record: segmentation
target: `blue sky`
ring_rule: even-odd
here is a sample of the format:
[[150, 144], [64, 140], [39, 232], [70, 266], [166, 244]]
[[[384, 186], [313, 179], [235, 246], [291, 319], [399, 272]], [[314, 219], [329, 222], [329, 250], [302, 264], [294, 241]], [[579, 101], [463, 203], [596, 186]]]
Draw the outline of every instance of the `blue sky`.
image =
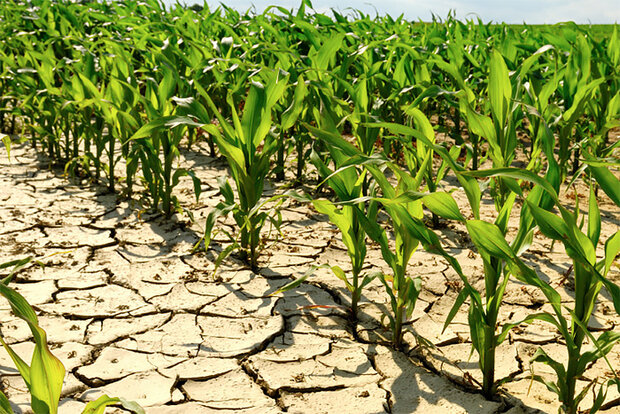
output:
[[[314, 8], [322, 13], [332, 8], [346, 13], [348, 8], [354, 7], [365, 13], [372, 13], [376, 10], [381, 14], [387, 13], [395, 17], [403, 13], [407, 18], [415, 20], [420, 18], [426, 21], [431, 20], [432, 12], [441, 17], [445, 17], [449, 10], [455, 10], [458, 18], [467, 18], [472, 13], [480, 17], [486, 22], [492, 21], [496, 22], [517, 23], [527, 22], [531, 24], [554, 23], [571, 20], [578, 23], [607, 24], [620, 23], [620, 0], [479, 0], [373, 0], [369, 1], [337, 0], [312, 0]], [[289, 8], [296, 8], [299, 4], [299, 0], [224, 0], [225, 5], [241, 10], [246, 10], [254, 5], [258, 12], [262, 12], [267, 5], [275, 4]], [[182, 3], [191, 4], [195, 2], [201, 4], [203, 0], [178, 0]], [[218, 5], [219, 1], [206, 0], [211, 7]], [[168, 4], [173, 4], [176, 0], [163, 0]]]

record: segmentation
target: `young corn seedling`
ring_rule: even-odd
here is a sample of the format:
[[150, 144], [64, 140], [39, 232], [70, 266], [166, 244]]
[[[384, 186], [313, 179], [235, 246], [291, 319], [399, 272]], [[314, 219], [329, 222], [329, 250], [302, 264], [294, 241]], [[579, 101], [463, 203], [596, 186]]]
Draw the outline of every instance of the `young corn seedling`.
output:
[[[583, 34], [577, 34], [576, 31], [570, 35], [574, 40], [565, 66], [561, 69], [562, 81], [558, 83], [558, 88], [556, 92], [561, 97], [563, 112], [558, 124], [558, 141], [559, 145], [558, 156], [558, 162], [562, 167], [563, 179], [568, 174], [569, 160], [572, 153], [574, 157], [572, 173], [576, 173], [578, 169], [580, 145], [583, 138], [583, 133], [579, 122], [586, 110], [588, 103], [595, 95], [600, 86], [607, 80], [603, 77], [593, 78], [591, 67], [592, 46]], [[597, 99], [604, 99], [601, 95]]]
[[[599, 242], [602, 223], [594, 188], [590, 188], [587, 228], [585, 234], [579, 227], [577, 210], [573, 214], [561, 205], [554, 194], [556, 205], [560, 212], [560, 217], [530, 204], [532, 213], [542, 233], [551, 239], [561, 241], [571, 259], [574, 273], [574, 290], [575, 300], [571, 307], [564, 305], [564, 310], [571, 316], [567, 322], [559, 302], [553, 303], [555, 314], [549, 316], [549, 320], [558, 330], [565, 341], [568, 355], [568, 364], [563, 365], [553, 359], [541, 349], [532, 357], [532, 362], [540, 362], [548, 365], [555, 371], [557, 378], [555, 383], [535, 374], [535, 379], [545, 384], [547, 388], [558, 395], [562, 411], [568, 414], [577, 413], [580, 403], [594, 384], [592, 383], [577, 394], [577, 381], [589, 366], [597, 360], [606, 356], [620, 339], [620, 333], [612, 331], [603, 332], [596, 339], [588, 325], [595, 307], [601, 290], [604, 286], [612, 299], [616, 312], [620, 313], [620, 288], [606, 277], [620, 250], [620, 232], [615, 233], [605, 242], [605, 253], [603, 259], [597, 261], [596, 247]], [[620, 205], [620, 182], [609, 173], [615, 181], [608, 189], [613, 194], [616, 205]], [[604, 402], [605, 392], [602, 386], [596, 396], [591, 412], [597, 411]], [[613, 377], [608, 381], [608, 385], [614, 384], [620, 387], [620, 382], [612, 366]], [[582, 351], [584, 343], [588, 340], [595, 346], [590, 350]], [[545, 293], [550, 301], [556, 296], [547, 289]]]
[[[513, 87], [504, 58], [498, 51], [493, 51], [490, 60], [488, 83], [488, 98], [490, 106], [490, 117], [482, 115], [474, 110], [475, 95], [468, 87], [462, 91], [460, 101], [462, 114], [466, 114], [468, 128], [470, 132], [485, 139], [489, 147], [489, 156], [493, 163], [493, 168], [500, 168], [510, 166], [515, 156], [515, 150], [517, 146], [516, 128], [519, 104], [512, 102], [521, 88], [519, 84]], [[491, 189], [496, 203], [496, 209], [500, 209], [505, 203], [510, 191], [501, 178], [495, 180]], [[477, 143], [474, 152], [474, 163], [479, 166]]]
[[[479, 366], [483, 375], [482, 391], [486, 398], [493, 398], [498, 384], [495, 380], [495, 350], [503, 341], [507, 334], [506, 326], [501, 334], [497, 334], [497, 323], [503, 296], [510, 277], [507, 267], [515, 253], [508, 255], [496, 246], [508, 246], [511, 252], [521, 253], [530, 245], [534, 221], [526, 208], [521, 214], [519, 232], [509, 247], [505, 239], [508, 228], [508, 221], [517, 195], [522, 194], [519, 185], [512, 177], [498, 175], [495, 188], [492, 192], [497, 212], [497, 216], [493, 223], [481, 221], [477, 212], [480, 201], [480, 191], [471, 194], [471, 187], [463, 187], [470, 201], [478, 198], [472, 206], [475, 219], [465, 222], [468, 232], [483, 260], [484, 266], [484, 304], [481, 294], [473, 289], [463, 289], [446, 321], [445, 326], [449, 324], [468, 295], [471, 300], [468, 316], [473, 347], [479, 355]], [[512, 89], [504, 59], [497, 51], [493, 53], [488, 85], [492, 118], [482, 116], [472, 110], [469, 103], [462, 101], [463, 111], [467, 116], [470, 129], [475, 133], [487, 139], [491, 158], [495, 166], [502, 167], [511, 164], [516, 146], [515, 124], [514, 119], [516, 108], [511, 103]], [[532, 191], [528, 197], [533, 205], [549, 208], [549, 198], [542, 195], [542, 190]], [[551, 178], [557, 177], [557, 164], [550, 162], [549, 173]], [[463, 176], [463, 169], [456, 169], [457, 176]], [[547, 148], [547, 152], [553, 157], [552, 148]], [[487, 177], [491, 175], [476, 175]], [[468, 278], [461, 274], [461, 278]]]
[[[8, 285], [17, 270], [29, 263], [31, 258], [2, 264], [0, 268], [14, 267], [11, 273], [0, 282], [0, 293], [9, 303], [14, 314], [28, 324], [35, 342], [35, 347], [30, 366], [20, 356], [16, 354], [0, 334], [0, 342], [13, 361], [23, 379], [32, 397], [32, 408], [35, 413], [44, 413], [56, 414], [65, 372], [64, 366], [51, 352], [48, 347], [46, 334], [44, 330], [40, 328], [36, 314], [32, 308], [23, 297]], [[8, 400], [4, 394], [0, 392], [0, 407], [7, 413], [13, 412]]]
[[[304, 123], [304, 127], [314, 136], [325, 143], [325, 147], [330, 155], [322, 158], [316, 151], [311, 152], [310, 160], [317, 169], [323, 181], [320, 185], [326, 184], [333, 190], [339, 202], [334, 202], [324, 199], [311, 200], [314, 207], [319, 213], [327, 215], [331, 223], [340, 229], [343, 244], [346, 246], [351, 263], [351, 274], [347, 275], [340, 266], [329, 266], [335, 276], [344, 282], [346, 289], [351, 293], [351, 313], [353, 320], [357, 320], [358, 306], [364, 288], [375, 278], [377, 274], [362, 274], [367, 251], [366, 244], [366, 232], [358, 217], [366, 216], [370, 222], [376, 222], [377, 205], [376, 201], [366, 199], [361, 201], [363, 197], [374, 192], [372, 188], [368, 188], [367, 171], [361, 166], [351, 162], [351, 158], [343, 153], [333, 142], [338, 142], [342, 141], [331, 112], [326, 109], [316, 115], [319, 128]], [[278, 292], [286, 291], [298, 285], [312, 273], [312, 269], [303, 276], [285, 287], [281, 288]], [[326, 158], [335, 165], [333, 171], [323, 159]], [[365, 157], [357, 157], [358, 161], [363, 162]], [[301, 88], [298, 83], [296, 94]], [[293, 112], [294, 104], [289, 107]]]
[[[353, 319], [357, 319], [358, 304], [364, 287], [373, 280], [376, 274], [361, 274], [364, 264], [367, 251], [366, 246], [366, 232], [358, 217], [366, 216], [370, 222], [376, 222], [377, 206], [376, 200], [358, 202], [364, 195], [367, 171], [358, 166], [350, 163], [350, 158], [342, 153], [337, 147], [327, 144], [327, 148], [330, 152], [330, 157], [334, 164], [335, 172], [330, 169], [316, 153], [312, 153], [311, 160], [328, 186], [333, 190], [340, 203], [336, 203], [323, 199], [313, 200], [312, 204], [317, 211], [328, 216], [331, 223], [337, 226], [341, 233], [342, 241], [346, 245], [352, 268], [350, 281], [343, 269], [338, 266], [331, 266], [334, 275], [343, 281], [351, 294], [351, 311]], [[336, 131], [323, 130], [306, 125], [313, 135], [328, 142], [340, 139]], [[370, 194], [374, 193], [371, 187]]]
[[[468, 317], [473, 348], [479, 356], [479, 366], [483, 374], [482, 393], [489, 399], [495, 395], [498, 384], [495, 378], [495, 355], [497, 347], [503, 342], [513, 325], [506, 325], [501, 327], [501, 333], [497, 332], [499, 314], [503, 296], [510, 277], [508, 267], [512, 260], [528, 248], [531, 242], [535, 223], [528, 208], [524, 208], [521, 213], [518, 233], [510, 245], [505, 239], [508, 226], [508, 220], [517, 194], [522, 195], [518, 184], [512, 177], [504, 176], [504, 180], [514, 192], [508, 194], [493, 223], [479, 220], [479, 215], [475, 213], [476, 219], [465, 221], [467, 230], [483, 261], [484, 277], [484, 290], [483, 295], [472, 287], [467, 287], [461, 291], [445, 323], [444, 328], [448, 326], [467, 297], [470, 298]], [[535, 189], [528, 196], [529, 203], [545, 211], [542, 207], [549, 208], [549, 198], [545, 197], [541, 189]], [[463, 281], [469, 278], [456, 269]], [[456, 174], [468, 174], [466, 171]]]
[[[504, 236], [507, 231], [508, 219], [517, 194], [521, 192], [516, 180], [504, 176], [504, 181], [508, 187], [517, 192], [508, 194], [499, 210], [494, 224], [479, 221], [479, 211], [481, 192], [477, 181], [464, 168], [456, 163], [452, 154], [444, 148], [432, 142], [425, 133], [405, 126], [387, 123], [376, 124], [385, 128], [393, 133], [416, 138], [418, 142], [425, 145], [429, 152], [433, 151], [441, 156], [443, 160], [456, 174], [467, 196], [475, 219], [466, 222], [471, 237], [481, 253], [484, 262], [485, 302], [483, 302], [481, 293], [474, 289], [456, 261], [432, 243], [432, 238], [437, 236], [427, 230], [425, 242], [427, 246], [431, 246], [449, 262], [457, 272], [465, 285], [447, 319], [444, 326], [447, 327], [464, 301], [469, 297], [471, 302], [469, 310], [469, 319], [473, 346], [479, 356], [479, 365], [483, 375], [483, 382], [482, 386], [484, 395], [490, 398], [494, 395], [496, 387], [494, 374], [495, 368], [495, 349], [506, 338], [495, 334], [500, 306], [509, 275], [505, 271], [505, 258], [495, 256], [483, 248], [486, 232], [505, 243]], [[437, 216], [465, 222], [454, 201], [446, 194], [437, 192], [422, 198], [422, 202]], [[534, 224], [531, 216], [524, 211], [521, 218], [521, 226], [512, 248], [519, 252], [527, 248], [531, 239]], [[427, 171], [425, 167], [419, 168], [417, 174], [414, 178], [399, 172], [402, 181], [412, 183], [404, 188], [410, 192], [417, 190], [423, 178], [427, 178]], [[542, 196], [542, 189], [529, 194], [533, 202], [548, 208], [549, 200]], [[383, 180], [378, 173], [373, 174], [377, 181]], [[386, 195], [384, 188], [389, 184], [383, 184], [381, 187]], [[551, 168], [551, 175], [557, 172]]]
[[212, 135], [220, 152], [227, 158], [233, 180], [236, 184], [237, 198], [236, 202], [232, 188], [225, 179], [220, 181], [220, 189], [226, 200], [208, 215], [204, 236], [205, 248], [209, 246], [214, 225], [218, 216], [232, 213], [239, 230], [239, 242], [234, 243], [218, 258], [218, 262], [234, 249], [240, 248], [243, 256], [253, 270], [257, 268], [259, 249], [261, 243], [260, 232], [266, 221], [272, 219], [264, 210], [265, 204], [273, 199], [261, 202], [265, 180], [271, 169], [271, 157], [277, 149], [277, 141], [270, 132], [272, 124], [271, 109], [281, 97], [287, 85], [288, 75], [279, 72], [267, 76], [268, 82], [265, 86], [257, 82], [253, 82], [244, 105], [244, 111], [240, 120], [231, 95], [227, 95], [232, 117], [232, 125], [223, 117], [210, 97], [200, 85], [195, 85], [207, 103], [210, 111], [218, 120], [221, 131], [207, 119], [200, 119], [206, 124], [201, 127]]
[[[161, 198], [163, 212], [168, 217], [180, 209], [178, 200], [172, 192], [182, 176], [190, 176], [193, 182], [196, 199], [200, 197], [201, 187], [200, 181], [193, 172], [182, 168], [174, 168], [174, 161], [178, 158], [180, 145], [187, 127], [197, 127], [201, 125], [176, 114], [176, 107], [171, 99], [176, 89], [178, 80], [170, 68], [164, 66], [162, 70], [164, 74], [163, 78], [159, 84], [148, 81], [146, 90], [145, 105], [151, 121], [140, 128], [129, 140], [139, 142], [143, 150], [137, 154], [141, 160], [142, 170], [153, 201], [153, 207], [157, 208]], [[163, 159], [163, 163], [160, 157], [160, 152]]]
[[[595, 249], [600, 237], [601, 220], [594, 189], [590, 189], [587, 231], [583, 233], [578, 222], [578, 213], [572, 213], [561, 204], [556, 191], [549, 181], [525, 170], [509, 168], [474, 173], [478, 176], [500, 176], [507, 178], [527, 180], [537, 185], [527, 197], [523, 216], [529, 216], [545, 236], [563, 243], [572, 262], [575, 281], [575, 301], [563, 305], [560, 295], [519, 259], [518, 249], [502, 242], [497, 231], [486, 230], [476, 243], [480, 250], [486, 250], [489, 255], [501, 258], [506, 264], [505, 271], [523, 282], [538, 287], [547, 298], [552, 308], [552, 313], [545, 312], [531, 315], [520, 323], [538, 319], [551, 323], [564, 339], [568, 355], [568, 363], [563, 365], [552, 358], [540, 348], [531, 361], [548, 364], [555, 372], [558, 379], [554, 382], [538, 375], [532, 376], [560, 398], [562, 412], [573, 414], [578, 412], [578, 406], [594, 383], [592, 383], [577, 394], [577, 381], [591, 364], [607, 355], [620, 339], [620, 334], [613, 332], [605, 332], [595, 338], [588, 325], [597, 302], [598, 295], [604, 286], [612, 299], [616, 312], [620, 313], [620, 288], [606, 277], [620, 250], [620, 232], [616, 232], [606, 241], [604, 258], [597, 261]], [[611, 195], [615, 203], [620, 206], [620, 182], [605, 168], [596, 165], [597, 174], [603, 178], [603, 189]], [[601, 387], [596, 395], [590, 412], [598, 411], [605, 399], [605, 388]], [[547, 199], [561, 212], [559, 217], [541, 206], [546, 203], [535, 200]], [[519, 323], [505, 326], [498, 338], [503, 339], [509, 330]], [[587, 339], [593, 344], [593, 349], [583, 352], [582, 348]], [[612, 366], [613, 377], [608, 381], [608, 385], [620, 383]]]
[[[0, 331], [0, 343], [10, 356], [26, 385], [31, 396], [31, 409], [36, 414], [57, 414], [60, 397], [65, 373], [65, 369], [61, 361], [51, 353], [48, 345], [46, 332], [40, 327], [36, 313], [23, 296], [8, 286], [17, 271], [32, 262], [32, 257], [0, 264], [0, 270], [11, 268], [9, 275], [0, 281], [0, 294], [8, 301], [14, 315], [28, 323], [35, 345], [30, 365], [24, 360], [7, 344]], [[136, 414], [144, 414], [144, 410], [137, 403], [118, 398], [113, 398], [103, 395], [98, 399], [87, 404], [82, 414], [103, 414], [107, 406], [113, 404], [119, 404]], [[14, 412], [6, 395], [0, 390], [0, 411], [4, 414], [13, 414]]]
[[[405, 108], [405, 112], [409, 118], [415, 129], [407, 127], [399, 127], [394, 124], [386, 123], [376, 123], [373, 127], [383, 127], [387, 130], [392, 132], [397, 136], [394, 138], [402, 144], [404, 161], [411, 176], [419, 176], [423, 178], [424, 186], [424, 190], [432, 193], [437, 191], [440, 181], [444, 178], [448, 171], [448, 163], [442, 159], [441, 164], [435, 172], [433, 162], [435, 153], [434, 149], [435, 141], [435, 132], [430, 122], [424, 113], [415, 107], [415, 102], [410, 107]], [[460, 152], [459, 146], [452, 146], [448, 152], [452, 160], [456, 159]], [[432, 213], [432, 224], [435, 229], [439, 224], [439, 219], [437, 215]], [[433, 144], [428, 147], [427, 142]], [[423, 138], [416, 138], [421, 135]]]
[[[504, 208], [499, 213], [494, 223], [477, 219], [464, 221], [469, 235], [482, 259], [484, 266], [484, 296], [467, 283], [468, 277], [458, 268], [454, 268], [465, 283], [465, 287], [458, 296], [445, 322], [444, 329], [448, 326], [465, 300], [469, 297], [470, 301], [468, 316], [472, 345], [479, 357], [478, 364], [483, 376], [482, 393], [489, 399], [495, 395], [497, 387], [504, 379], [495, 380], [495, 356], [497, 347], [504, 341], [509, 331], [516, 325], [512, 324], [498, 326], [498, 318], [503, 297], [511, 275], [510, 264], [529, 246], [533, 234], [534, 224], [532, 217], [527, 208], [522, 211], [518, 234], [510, 245], [505, 239], [509, 208]], [[548, 200], [543, 195], [541, 190], [537, 189], [528, 195], [528, 200], [533, 206], [548, 205]], [[515, 202], [515, 196], [511, 193], [506, 200], [511, 204]]]
[[439, 192], [427, 194], [416, 193], [422, 177], [412, 178], [393, 164], [388, 164], [389, 168], [400, 177], [395, 188], [385, 179], [384, 172], [372, 166], [366, 166], [381, 189], [383, 197], [376, 200], [381, 202], [385, 211], [389, 215], [396, 243], [392, 248], [385, 231], [375, 222], [371, 222], [364, 216], [359, 216], [370, 237], [381, 246], [382, 256], [393, 272], [389, 275], [378, 275], [390, 298], [392, 315], [388, 315], [392, 332], [392, 343], [396, 349], [402, 348], [403, 332], [403, 324], [413, 313], [422, 285], [422, 280], [419, 275], [411, 276], [407, 270], [408, 264], [414, 252], [420, 244], [428, 251], [443, 254], [443, 250], [436, 235], [423, 224], [423, 203], [434, 213], [441, 212], [443, 216], [455, 219], [463, 219], [454, 200], [446, 193]]
[[[380, 245], [383, 258], [392, 271], [391, 275], [377, 274], [390, 298], [390, 305], [392, 313], [387, 315], [392, 333], [392, 345], [399, 350], [403, 344], [403, 325], [413, 312], [421, 289], [422, 281], [421, 276], [410, 276], [407, 270], [408, 264], [413, 254], [420, 244], [428, 251], [447, 256], [435, 234], [423, 224], [423, 204], [433, 212], [452, 219], [464, 220], [454, 200], [447, 193], [439, 192], [427, 194], [418, 192], [423, 178], [423, 171], [414, 178], [397, 166], [380, 158], [368, 156], [337, 135], [324, 134], [320, 137], [349, 158], [337, 171], [345, 171], [345, 168], [361, 163], [372, 176], [382, 193], [381, 197], [362, 197], [382, 204], [383, 208], [390, 218], [394, 236], [394, 245], [389, 241], [386, 231], [376, 222], [376, 212], [369, 214], [358, 208], [353, 210], [359, 222], [369, 237]], [[395, 187], [385, 176], [385, 170], [381, 165], [387, 166], [399, 179]], [[350, 201], [347, 205], [359, 203], [359, 199]]]
[[282, 113], [280, 129], [280, 142], [277, 153], [277, 162], [278, 168], [277, 175], [278, 179], [284, 179], [284, 162], [286, 146], [286, 134], [293, 136], [293, 132], [297, 132], [294, 141], [297, 152], [297, 181], [299, 182], [301, 179], [305, 162], [305, 144], [307, 140], [306, 133], [294, 127], [299, 118], [304, 119], [310, 111], [307, 109], [311, 106], [308, 102], [311, 96], [309, 92], [303, 75], [298, 75], [296, 84], [290, 106]]

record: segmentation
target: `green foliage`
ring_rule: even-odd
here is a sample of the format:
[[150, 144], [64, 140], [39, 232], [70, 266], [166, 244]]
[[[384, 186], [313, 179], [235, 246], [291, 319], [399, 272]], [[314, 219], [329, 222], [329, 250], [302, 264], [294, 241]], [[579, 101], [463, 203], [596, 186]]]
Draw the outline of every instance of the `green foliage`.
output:
[[[574, 413], [585, 393], [575, 395], [574, 382], [594, 360], [604, 358], [618, 338], [609, 332], [597, 336], [586, 328], [600, 290], [607, 289], [619, 311], [618, 287], [606, 277], [618, 251], [618, 236], [606, 240], [604, 259], [596, 259], [603, 224], [596, 197], [604, 194], [620, 206], [617, 153], [618, 143], [611, 139], [620, 119], [620, 42], [616, 24], [602, 35], [597, 28], [567, 23], [551, 26], [487, 25], [478, 20], [458, 21], [451, 15], [443, 21], [412, 23], [398, 17], [313, 13], [311, 1], [303, 0], [296, 12], [274, 5], [261, 14], [238, 12], [226, 6], [185, 8], [179, 4], [167, 9], [158, 1], [80, 2], [35, 0], [29, 3], [8, 0], [0, 5], [0, 131], [7, 155], [11, 155], [11, 140], [18, 132], [75, 180], [88, 179], [131, 197], [137, 189], [151, 207], [169, 216], [183, 209], [173, 190], [185, 175], [192, 179], [196, 199], [202, 190], [194, 171], [177, 166], [185, 146], [202, 139], [208, 141], [211, 157], [224, 156], [230, 175], [219, 180], [222, 201], [208, 214], [203, 242], [209, 248], [220, 217], [232, 214], [237, 230], [216, 260], [216, 266], [235, 249], [256, 270], [266, 224], [280, 225], [277, 209], [287, 193], [264, 197], [265, 184], [271, 174], [284, 181], [292, 157], [296, 165], [295, 184], [311, 184], [314, 177], [336, 197], [307, 200], [339, 229], [352, 265], [351, 275], [336, 266], [329, 266], [351, 294], [354, 316], [364, 288], [376, 275], [363, 273], [369, 238], [378, 244], [391, 274], [379, 276], [390, 300], [392, 339], [400, 347], [403, 324], [413, 311], [422, 286], [420, 275], [409, 273], [409, 261], [419, 246], [444, 257], [456, 270], [464, 285], [447, 319], [447, 325], [467, 302], [472, 344], [479, 358], [484, 394], [491, 399], [499, 382], [494, 379], [495, 350], [515, 324], [496, 326], [505, 290], [511, 277], [539, 288], [545, 295], [554, 312], [533, 314], [523, 322], [539, 319], [551, 323], [560, 331], [569, 353], [569, 363], [563, 367], [541, 351], [534, 360], [549, 364], [558, 375], [557, 381], [544, 383], [559, 396], [564, 411]], [[574, 266], [576, 295], [568, 320], [558, 294], [519, 258], [532, 242], [536, 228], [546, 237], [564, 244]], [[23, 376], [46, 378], [29, 383], [36, 404], [51, 411], [57, 396], [57, 370], [33, 313], [3, 284], [32, 328], [38, 350], [30, 365], [15, 359]], [[428, 229], [427, 210], [433, 229], [441, 228], [440, 218], [463, 222], [484, 264], [484, 289], [474, 289], [457, 261], [445, 252], [437, 235]], [[559, 202], [560, 187], [581, 180], [591, 189], [586, 228], [579, 221], [579, 208], [571, 212]], [[442, 186], [454, 176], [467, 198], [471, 211], [465, 214]], [[497, 213], [492, 220], [481, 220], [481, 199], [488, 188]], [[517, 235], [508, 241], [508, 221], [518, 200], [523, 200]], [[94, 412], [120, 400], [104, 398], [88, 407]], [[603, 405], [606, 392], [598, 390], [592, 412]], [[390, 223], [378, 225], [379, 211], [386, 213]], [[592, 350], [581, 350], [586, 339], [597, 346]], [[0, 395], [0, 406], [6, 410], [7, 400]], [[289, 285], [302, 283], [309, 274]]]
[[240, 231], [239, 246], [253, 270], [257, 268], [258, 250], [261, 241], [260, 232], [265, 222], [272, 217], [262, 210], [265, 202], [261, 202], [265, 180], [271, 168], [270, 159], [277, 148], [277, 143], [270, 131], [272, 123], [270, 110], [281, 97], [287, 85], [288, 76], [281, 77], [279, 72], [270, 77], [266, 86], [256, 82], [252, 83], [245, 105], [243, 115], [240, 120], [230, 94], [228, 100], [233, 119], [232, 125], [225, 120], [207, 93], [201, 90], [201, 93], [218, 120], [222, 131], [211, 124], [202, 127], [212, 134], [218, 148], [228, 161], [232, 176], [236, 185], [237, 201], [229, 184], [224, 179], [220, 183], [220, 190], [225, 199], [209, 216], [205, 232], [205, 244], [207, 248], [215, 216], [231, 212]]
[[[0, 264], [0, 269], [12, 268], [10, 274], [0, 282], [0, 293], [9, 303], [13, 314], [27, 323], [32, 334], [35, 345], [30, 364], [25, 361], [5, 342], [4, 338], [0, 335], [0, 343], [9, 355], [24, 381], [31, 395], [31, 408], [35, 414], [53, 414], [58, 413], [58, 405], [65, 374], [65, 368], [59, 359], [52, 354], [48, 346], [46, 333], [39, 325], [38, 318], [35, 312], [22, 295], [8, 286], [15, 273], [25, 266], [32, 262], [31, 257]], [[121, 403], [126, 408], [137, 414], [144, 414], [143, 409], [134, 402], [129, 402], [119, 398], [111, 398], [107, 396], [102, 396], [98, 400], [88, 404], [83, 412], [92, 414], [103, 413], [107, 405]], [[0, 411], [9, 414], [13, 413], [8, 398], [0, 391]]]

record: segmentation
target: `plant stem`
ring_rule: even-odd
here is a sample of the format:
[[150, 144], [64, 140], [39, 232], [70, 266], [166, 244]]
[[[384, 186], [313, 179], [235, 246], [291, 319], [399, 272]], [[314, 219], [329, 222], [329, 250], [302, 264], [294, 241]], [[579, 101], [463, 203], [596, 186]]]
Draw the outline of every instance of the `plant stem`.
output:
[[354, 267], [352, 273], [352, 283], [353, 287], [352, 296], [351, 309], [352, 319], [357, 322], [357, 316], [358, 306], [359, 300], [361, 296], [361, 290], [359, 286], [359, 274], [361, 269]]
[[253, 272], [257, 270], [257, 253], [256, 249], [258, 240], [257, 241], [258, 236], [257, 231], [253, 230], [251, 235], [250, 250], [250, 264]]
[[404, 307], [400, 306], [395, 310], [394, 321], [393, 337], [392, 339], [394, 348], [400, 350], [402, 347], [402, 335], [403, 337], [402, 330], [403, 308]]
[[303, 150], [304, 146], [303, 144], [303, 140], [301, 136], [299, 136], [296, 141], [297, 161], [297, 166], [296, 177], [298, 182], [301, 182], [302, 178], [304, 162], [303, 155]]
[[208, 140], [210, 151], [210, 156], [213, 158], [215, 158], [217, 154], [216, 153], [215, 143], [212, 136], [210, 136], [209, 135]]
[[473, 161], [472, 170], [476, 171], [478, 168], [479, 147], [479, 140], [477, 135], [473, 134], [472, 133], [471, 137], [473, 145]]
[[162, 199], [163, 205], [164, 213], [166, 217], [170, 217], [172, 212], [172, 204], [171, 193], [172, 191], [171, 184], [172, 164], [173, 156], [171, 152], [170, 137], [170, 132], [165, 132], [162, 136], [162, 144], [164, 156], [164, 173], [163, 177], [164, 181], [164, 191]]
[[569, 359], [565, 378], [566, 384], [567, 394], [565, 395], [565, 399], [562, 406], [566, 414], [576, 414], [577, 412], [578, 403], [575, 400], [576, 381], [577, 379], [576, 370], [576, 366], [578, 362], [580, 350], [578, 349], [571, 352], [569, 350]]
[[483, 379], [482, 392], [486, 399], [491, 399], [495, 393], [494, 380], [495, 350], [496, 352], [495, 343], [495, 328], [494, 330], [495, 323], [494, 325], [485, 327], [484, 361], [482, 369], [483, 373]]
[[110, 124], [108, 127], [109, 151], [109, 189], [111, 193], [115, 191], [114, 168], [114, 157], [115, 141], [112, 132], [112, 128]]
[[276, 181], [283, 181], [285, 177], [284, 170], [284, 159], [285, 141], [286, 137], [284, 131], [280, 131], [279, 139], [279, 143], [277, 151], [276, 172]]
[[68, 117], [65, 120], [65, 127], [64, 131], [65, 139], [65, 163], [69, 162], [71, 157], [70, 152], [71, 143], [70, 140], [70, 123]]
[[578, 148], [574, 151], [573, 155], [573, 159], [572, 174], [575, 175], [579, 169], [579, 165], [580, 149]]

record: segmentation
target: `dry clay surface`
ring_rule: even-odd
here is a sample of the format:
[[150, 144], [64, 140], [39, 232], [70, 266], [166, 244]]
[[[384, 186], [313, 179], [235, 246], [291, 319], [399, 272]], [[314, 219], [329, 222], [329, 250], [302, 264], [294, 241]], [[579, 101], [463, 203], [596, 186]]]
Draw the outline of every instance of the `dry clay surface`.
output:
[[[193, 168], [204, 185], [198, 204], [193, 197], [191, 183], [182, 181], [176, 192], [196, 221], [192, 223], [182, 214], [170, 220], [140, 210], [139, 203], [124, 201], [99, 187], [77, 186], [53, 170], [28, 147], [13, 147], [10, 162], [3, 150], [0, 156], [0, 263], [26, 256], [45, 257], [46, 267], [32, 266], [21, 272], [12, 284], [36, 309], [53, 351], [67, 368], [59, 413], [80, 413], [86, 403], [104, 393], [137, 401], [149, 414], [236, 413], [441, 413], [558, 412], [557, 398], [538, 383], [532, 383], [529, 360], [539, 346], [561, 362], [567, 357], [555, 330], [541, 321], [513, 330], [497, 354], [497, 378], [509, 376], [514, 380], [503, 386], [503, 401], [488, 401], [472, 389], [482, 379], [471, 350], [465, 305], [445, 332], [442, 327], [462, 283], [443, 259], [418, 250], [409, 265], [409, 273], [423, 277], [423, 291], [407, 327], [405, 352], [391, 350], [382, 315], [390, 308], [383, 286], [376, 279], [364, 291], [358, 325], [352, 324], [346, 309], [349, 295], [329, 269], [320, 268], [303, 284], [283, 294], [271, 295], [314, 265], [328, 264], [350, 269], [348, 256], [336, 228], [306, 205], [286, 201], [282, 213], [282, 237], [277, 241], [274, 232], [262, 253], [259, 273], [253, 273], [234, 259], [226, 260], [214, 275], [214, 259], [227, 240], [222, 233], [215, 237], [212, 251], [191, 254], [192, 246], [199, 240], [208, 210], [219, 201], [216, 178], [227, 173], [223, 163], [195, 152], [184, 153], [181, 166]], [[560, 292], [568, 305], [573, 299], [569, 261], [562, 247], [537, 235], [534, 245], [523, 257]], [[463, 227], [449, 223], [439, 230], [447, 250], [456, 256], [475, 287], [483, 290], [482, 263]], [[543, 295], [534, 288], [510, 281], [501, 312], [501, 323], [518, 321], [533, 312], [547, 309]], [[1, 335], [28, 361], [33, 348], [27, 325], [13, 316], [6, 302], [0, 302]], [[30, 399], [25, 386], [5, 351], [0, 351], [1, 385], [17, 412], [28, 412]], [[620, 319], [604, 291], [590, 324], [595, 331], [618, 330]], [[601, 196], [601, 212], [606, 223], [601, 234], [603, 242], [618, 229], [618, 208]], [[608, 378], [613, 374], [602, 360], [591, 367], [579, 385]], [[369, 246], [367, 272], [386, 271], [377, 246]], [[620, 413], [620, 394], [611, 388], [603, 413]], [[470, 214], [463, 192], [453, 193], [466, 215]], [[620, 346], [609, 355], [611, 365], [620, 368]], [[535, 364], [535, 373], [552, 378], [551, 369]], [[493, 203], [486, 199], [483, 216], [493, 219]], [[510, 227], [513, 235], [518, 225], [518, 205]], [[609, 278], [620, 283], [617, 270]], [[592, 403], [590, 394], [584, 406]]]

